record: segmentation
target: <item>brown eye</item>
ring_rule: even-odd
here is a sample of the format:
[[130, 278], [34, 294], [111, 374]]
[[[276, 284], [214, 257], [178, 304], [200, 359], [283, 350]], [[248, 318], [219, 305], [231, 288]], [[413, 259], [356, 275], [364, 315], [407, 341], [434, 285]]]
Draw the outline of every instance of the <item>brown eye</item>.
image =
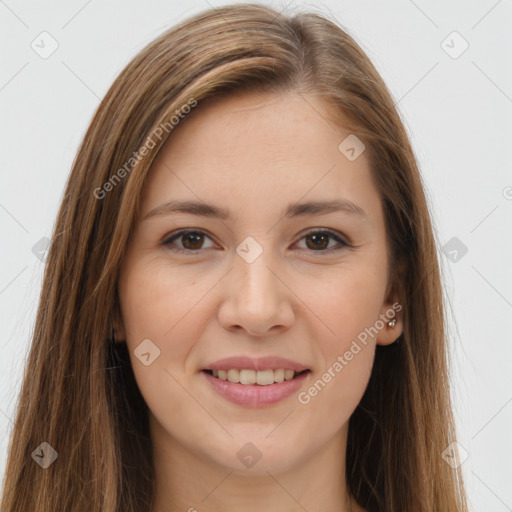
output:
[[[317, 249], [326, 249], [329, 243], [330, 235], [323, 233], [314, 233], [305, 237], [308, 248], [316, 250]], [[311, 244], [307, 243], [311, 240]]]
[[[176, 233], [162, 242], [162, 245], [168, 246], [170, 250], [183, 253], [191, 253], [198, 252], [209, 247], [204, 247], [205, 239], [211, 240], [211, 238], [202, 231], [198, 230], [183, 230]], [[346, 247], [350, 247], [350, 244], [333, 232], [324, 230], [312, 231], [303, 236], [301, 240], [306, 240], [306, 250], [322, 253], [329, 253], [337, 251]], [[334, 246], [329, 246], [331, 241], [335, 241]], [[180, 244], [174, 242], [181, 240]]]
[[189, 233], [182, 235], [183, 245], [186, 249], [194, 250], [199, 249], [203, 242], [203, 235], [199, 233], [191, 232], [193, 233]]
[[[201, 231], [193, 230], [187, 231], [181, 231], [177, 233], [171, 237], [163, 241], [163, 245], [170, 246], [170, 249], [179, 252], [194, 252], [198, 251], [203, 248], [204, 240], [209, 238], [206, 234]], [[176, 247], [174, 240], [181, 240], [181, 246]]]
[[[331, 252], [331, 250], [336, 251], [348, 246], [350, 245], [341, 238], [332, 232], [323, 230], [325, 231], [313, 231], [307, 234], [301, 239], [306, 240], [306, 248], [313, 251], [320, 252]], [[338, 247], [333, 246], [329, 247], [330, 240], [333, 240], [337, 242]]]

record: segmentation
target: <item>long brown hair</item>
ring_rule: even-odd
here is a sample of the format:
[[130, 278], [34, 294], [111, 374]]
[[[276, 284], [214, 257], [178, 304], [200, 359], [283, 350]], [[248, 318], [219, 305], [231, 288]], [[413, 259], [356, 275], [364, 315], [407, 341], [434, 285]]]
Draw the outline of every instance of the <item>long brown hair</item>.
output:
[[[46, 267], [38, 312], [12, 433], [1, 506], [2, 512], [43, 512], [97, 510], [112, 512], [148, 512], [152, 498], [153, 475], [147, 408], [135, 382], [126, 345], [110, 343], [112, 320], [120, 313], [116, 282], [126, 246], [138, 213], [142, 188], [155, 156], [175, 128], [169, 120], [195, 101], [199, 110], [203, 99], [240, 90], [280, 92], [288, 91], [319, 96], [331, 106], [333, 123], [341, 111], [350, 122], [349, 129], [365, 143], [372, 173], [383, 202], [391, 262], [389, 274], [402, 299], [404, 326], [399, 344], [377, 348], [373, 371], [366, 392], [350, 420], [346, 460], [348, 490], [368, 511], [405, 512], [467, 512], [467, 508], [460, 468], [454, 469], [442, 459], [442, 452], [455, 438], [449, 390], [443, 296], [434, 233], [419, 171], [405, 130], [391, 96], [373, 65], [351, 36], [336, 23], [317, 13], [282, 14], [268, 6], [240, 3], [202, 12], [164, 33], [139, 53], [117, 77], [95, 114], [76, 157], [57, 218]], [[59, 454], [57, 460], [44, 470], [31, 455], [45, 441]]]

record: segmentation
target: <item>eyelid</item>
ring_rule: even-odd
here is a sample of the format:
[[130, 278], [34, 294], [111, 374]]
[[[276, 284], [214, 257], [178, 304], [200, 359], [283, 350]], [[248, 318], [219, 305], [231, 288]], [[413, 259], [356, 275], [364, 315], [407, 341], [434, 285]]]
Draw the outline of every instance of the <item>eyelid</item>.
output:
[[[332, 247], [328, 249], [315, 251], [314, 250], [302, 249], [301, 250], [313, 253], [317, 253], [320, 255], [333, 253], [345, 248], [353, 247], [353, 246], [346, 236], [338, 232], [328, 228], [316, 227], [318, 228], [311, 228], [307, 231], [303, 233], [294, 245], [300, 242], [302, 239], [310, 234], [318, 233], [319, 234], [327, 234], [338, 243], [338, 247]], [[204, 235], [211, 240], [214, 241], [212, 236], [206, 230], [197, 228], [185, 228], [169, 234], [162, 240], [161, 244], [165, 246], [170, 246], [173, 241], [189, 233], [195, 233]], [[177, 247], [173, 247], [169, 250], [180, 253], [197, 254], [201, 253], [204, 249], [191, 250], [183, 249]]]
[[[162, 241], [161, 244], [165, 246], [169, 246], [174, 240], [179, 238], [190, 233], [195, 233], [199, 234], [204, 235], [211, 240], [214, 241], [212, 236], [204, 229], [186, 228], [187, 229], [182, 229], [165, 236]], [[192, 250], [188, 250], [174, 247], [170, 249], [176, 252], [187, 253], [192, 254], [200, 252], [205, 249]]]
[[[313, 233], [325, 233], [329, 234], [332, 238], [336, 239], [339, 243], [348, 247], [351, 247], [352, 245], [347, 236], [341, 233], [328, 228], [312, 228], [306, 232], [302, 234], [302, 235], [299, 241], [306, 236]], [[325, 251], [317, 251], [320, 252], [327, 252]]]

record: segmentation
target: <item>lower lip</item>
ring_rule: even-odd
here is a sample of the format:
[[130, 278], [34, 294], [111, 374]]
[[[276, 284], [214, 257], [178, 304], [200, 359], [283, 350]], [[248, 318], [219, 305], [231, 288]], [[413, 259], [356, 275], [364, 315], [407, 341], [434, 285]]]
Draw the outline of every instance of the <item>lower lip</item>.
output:
[[306, 371], [293, 379], [268, 385], [246, 385], [238, 383], [234, 383], [217, 378], [204, 371], [200, 371], [216, 391], [224, 398], [232, 402], [245, 407], [264, 407], [281, 401], [298, 391], [311, 371]]

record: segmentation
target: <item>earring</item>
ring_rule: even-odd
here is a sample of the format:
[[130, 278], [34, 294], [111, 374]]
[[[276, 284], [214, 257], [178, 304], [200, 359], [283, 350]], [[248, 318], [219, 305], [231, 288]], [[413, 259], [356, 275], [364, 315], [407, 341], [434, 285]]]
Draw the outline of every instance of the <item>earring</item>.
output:
[[396, 318], [394, 318], [391, 320], [386, 324], [390, 327], [394, 327], [395, 326], [397, 321]]

